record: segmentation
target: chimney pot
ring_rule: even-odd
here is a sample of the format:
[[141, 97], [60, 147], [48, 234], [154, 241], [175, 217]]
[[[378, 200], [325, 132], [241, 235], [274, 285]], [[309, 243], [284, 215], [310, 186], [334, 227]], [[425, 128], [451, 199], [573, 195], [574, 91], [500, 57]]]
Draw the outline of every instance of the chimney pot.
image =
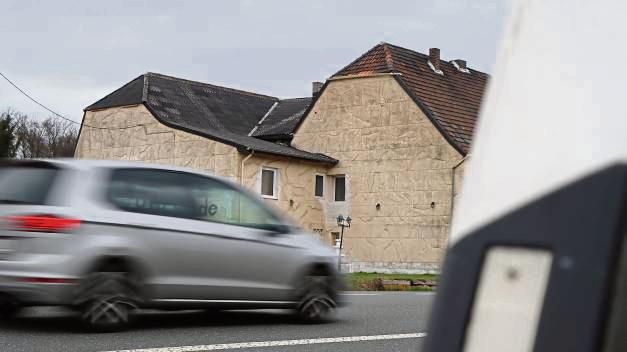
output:
[[315, 97], [317, 96], [322, 88], [323, 84], [323, 82], [314, 81], [313, 83], [312, 81], [312, 96]]
[[440, 49], [438, 48], [430, 48], [429, 51], [429, 60], [433, 66], [436, 71], [440, 71], [441, 70], [440, 57]]

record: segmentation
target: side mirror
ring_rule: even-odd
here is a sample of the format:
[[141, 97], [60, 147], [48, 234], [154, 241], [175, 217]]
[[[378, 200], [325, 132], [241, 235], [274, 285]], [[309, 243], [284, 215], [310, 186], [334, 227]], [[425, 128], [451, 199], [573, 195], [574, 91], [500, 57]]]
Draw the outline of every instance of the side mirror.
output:
[[513, 340], [503, 340], [505, 336], [516, 336], [512, 350], [544, 352], [549, 351], [604, 351], [611, 352], [627, 350], [626, 330], [627, 322], [627, 232], [625, 208], [627, 201], [627, 164], [618, 164], [583, 177], [530, 202], [467, 234], [452, 245], [447, 253], [431, 317], [425, 352], [500, 351]]

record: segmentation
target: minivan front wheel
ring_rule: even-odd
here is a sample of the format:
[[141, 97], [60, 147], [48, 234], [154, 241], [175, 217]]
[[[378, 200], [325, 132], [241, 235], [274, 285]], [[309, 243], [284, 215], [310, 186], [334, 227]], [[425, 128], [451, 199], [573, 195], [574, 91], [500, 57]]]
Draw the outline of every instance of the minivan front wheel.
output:
[[131, 312], [136, 306], [137, 297], [133, 286], [124, 273], [110, 272], [92, 273], [87, 277], [80, 286], [77, 297], [78, 297], [76, 304], [80, 307], [81, 319], [86, 326], [93, 330], [103, 332], [120, 331], [128, 326]]
[[329, 276], [308, 276], [305, 278], [304, 289], [304, 294], [301, 299], [297, 311], [297, 315], [301, 322], [308, 323], [323, 323], [332, 320], [335, 314], [336, 303], [329, 294], [330, 293]]

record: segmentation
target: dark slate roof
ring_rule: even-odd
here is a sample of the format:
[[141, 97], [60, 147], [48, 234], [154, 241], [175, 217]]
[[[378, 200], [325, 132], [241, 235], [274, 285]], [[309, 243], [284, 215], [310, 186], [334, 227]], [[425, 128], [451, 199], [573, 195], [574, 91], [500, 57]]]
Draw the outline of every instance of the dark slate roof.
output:
[[278, 99], [273, 97], [197, 82], [156, 74], [148, 73], [145, 77], [147, 100], [153, 111], [157, 113], [163, 119], [189, 126], [195, 126], [203, 129], [224, 130], [243, 135], [247, 135]]
[[470, 68], [468, 73], [461, 72], [450, 62], [441, 60], [441, 68], [443, 75], [435, 73], [428, 65], [428, 55], [386, 43], [380, 43], [334, 75], [333, 77], [357, 75], [366, 75], [376, 73], [397, 73], [396, 78], [412, 97], [424, 110], [444, 135], [462, 154], [466, 154], [469, 150], [483, 95], [489, 78], [488, 74]]
[[303, 118], [305, 112], [312, 102], [312, 98], [309, 97], [305, 98], [297, 98], [280, 100], [271, 110], [259, 123], [251, 133], [252, 136], [264, 139], [275, 140], [280, 140], [291, 139], [296, 128]]
[[261, 119], [279, 99], [268, 96], [152, 73], [147, 73], [137, 78], [85, 109], [87, 111], [123, 105], [144, 104], [159, 121], [165, 125], [209, 138], [236, 147], [241, 150], [253, 150], [257, 152], [298, 158], [312, 161], [336, 164], [337, 160], [321, 154], [313, 153], [255, 138], [248, 135]]
[[130, 105], [141, 104], [143, 100], [144, 75], [138, 77], [91, 105], [84, 109], [86, 111], [94, 110], [113, 107]]

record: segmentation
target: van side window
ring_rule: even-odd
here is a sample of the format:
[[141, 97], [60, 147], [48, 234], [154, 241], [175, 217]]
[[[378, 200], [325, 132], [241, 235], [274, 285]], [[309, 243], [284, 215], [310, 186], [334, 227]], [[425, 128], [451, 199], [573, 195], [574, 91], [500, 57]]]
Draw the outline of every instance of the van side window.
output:
[[54, 183], [61, 171], [52, 165], [48, 165], [42, 162], [18, 162], [5, 161], [6, 165], [0, 164], [0, 204], [23, 204], [42, 205], [51, 204], [48, 196], [52, 189]]
[[122, 210], [129, 212], [184, 218], [195, 218], [199, 216], [198, 209], [189, 191], [182, 187], [185, 183], [185, 175], [164, 171], [144, 169], [118, 169], [113, 171], [107, 192], [108, 201]]
[[191, 219], [253, 227], [266, 228], [270, 225], [279, 224], [280, 220], [259, 201], [252, 198], [246, 194], [227, 184], [211, 178], [182, 172], [150, 169], [117, 169], [112, 172], [111, 179], [107, 191], [107, 199], [111, 204], [124, 211], [156, 215]]

